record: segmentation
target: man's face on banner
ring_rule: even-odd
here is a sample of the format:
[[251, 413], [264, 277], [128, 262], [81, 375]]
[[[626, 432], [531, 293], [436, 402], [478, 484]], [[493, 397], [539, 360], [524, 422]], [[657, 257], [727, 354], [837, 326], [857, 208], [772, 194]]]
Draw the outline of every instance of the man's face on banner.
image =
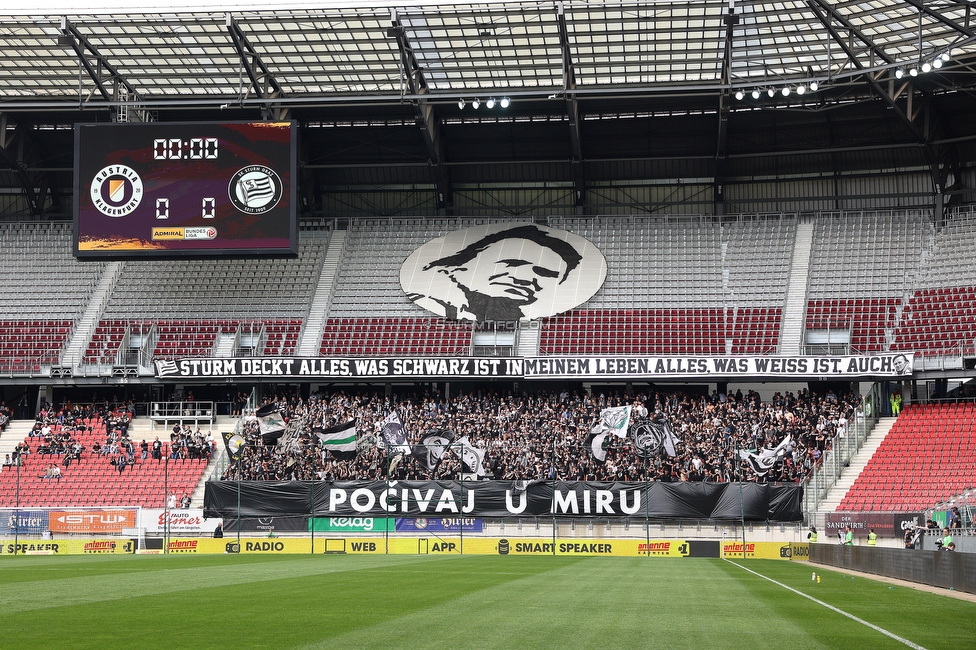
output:
[[549, 248], [525, 239], [510, 239], [493, 243], [463, 266], [452, 269], [451, 276], [458, 284], [470, 290], [490, 297], [511, 299], [526, 304], [536, 302], [539, 293], [555, 290], [567, 269], [567, 264], [558, 253]]

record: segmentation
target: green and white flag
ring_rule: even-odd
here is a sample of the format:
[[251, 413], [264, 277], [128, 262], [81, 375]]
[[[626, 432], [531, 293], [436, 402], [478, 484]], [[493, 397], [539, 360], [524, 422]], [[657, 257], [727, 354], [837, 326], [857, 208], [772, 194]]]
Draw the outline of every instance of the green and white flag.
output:
[[618, 438], [626, 438], [629, 430], [631, 414], [631, 406], [614, 407], [601, 410], [600, 424], [605, 428], [607, 433], [611, 433]]
[[350, 420], [346, 422], [323, 430], [316, 429], [314, 432], [319, 439], [323, 448], [335, 452], [356, 452], [357, 442], [356, 420]]

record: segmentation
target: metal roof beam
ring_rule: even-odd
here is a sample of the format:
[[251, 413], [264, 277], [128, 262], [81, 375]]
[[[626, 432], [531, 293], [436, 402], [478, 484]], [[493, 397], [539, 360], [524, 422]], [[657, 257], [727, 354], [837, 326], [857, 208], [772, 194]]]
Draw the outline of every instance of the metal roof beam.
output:
[[907, 3], [913, 6], [922, 13], [940, 22], [954, 30], [968, 37], [972, 37], [976, 36], [976, 31], [973, 30], [950, 19], [938, 12], [926, 6], [917, 0], [906, 0]]
[[430, 91], [423, 68], [420, 64], [404, 27], [394, 8], [391, 12], [391, 27], [386, 34], [396, 39], [399, 51], [402, 76], [411, 95], [417, 98], [413, 103], [415, 108], [417, 124], [420, 128], [428, 155], [428, 162], [433, 172], [437, 193], [438, 209], [447, 210], [453, 205], [452, 189], [449, 172], [445, 164], [444, 146], [441, 131], [441, 124], [428, 97]]
[[559, 2], [557, 6], [557, 20], [562, 63], [563, 87], [567, 110], [572, 159], [575, 204], [578, 208], [585, 204], [586, 196], [586, 186], [584, 172], [579, 102], [575, 92], [576, 88], [575, 68], [570, 45], [563, 3]]
[[[273, 74], [230, 13], [226, 13], [225, 18], [225, 26], [236, 50], [249, 79], [253, 92], [258, 99], [272, 99], [286, 96], [286, 94]], [[271, 101], [265, 105], [274, 120], [280, 120], [288, 119], [289, 108], [273, 107]]]
[[[892, 96], [887, 93], [878, 81], [876, 76], [869, 72], [865, 72], [864, 77], [875, 93], [885, 101], [888, 106], [907, 128], [913, 137], [923, 150], [929, 165], [936, 196], [937, 203], [941, 203], [944, 182], [942, 170], [932, 145], [926, 136], [913, 121], [912, 117], [901, 108]], [[833, 39], [837, 42], [858, 70], [863, 70], [863, 64], [856, 58], [852, 49], [841, 36], [831, 22], [831, 17], [837, 17], [829, 6], [825, 5], [824, 0], [806, 0], [815, 15], [828, 31]], [[842, 24], [848, 21], [837, 18]]]
[[[59, 40], [59, 44], [69, 46], [73, 49], [86, 71], [105, 101], [112, 102], [139, 99], [139, 94], [137, 90], [106, 57], [102, 55], [88, 39], [70, 22], [66, 16], [62, 16], [60, 26], [62, 36]], [[138, 121], [144, 121], [146, 115], [144, 111], [136, 110], [134, 114]], [[119, 88], [120, 84], [126, 90], [128, 97], [120, 98]], [[93, 65], [93, 59], [97, 66]], [[103, 70], [107, 73], [102, 75]]]
[[841, 37], [829, 21], [820, 15], [818, 8], [823, 10], [829, 17], [842, 25], [849, 32], [863, 43], [887, 65], [895, 64], [895, 60], [871, 39], [846, 18], [837, 12], [834, 7], [821, 0], [807, 0], [808, 5], [821, 23], [826, 27], [831, 37], [836, 41], [859, 70], [864, 68], [857, 60], [850, 43]]
[[43, 210], [42, 200], [38, 196], [35, 190], [34, 183], [27, 172], [27, 166], [25, 158], [28, 143], [26, 131], [24, 125], [18, 124], [13, 134], [8, 137], [7, 132], [7, 113], [0, 113], [0, 158], [16, 176], [22, 187], [31, 217], [41, 217]]
[[724, 188], [724, 181], [728, 126], [731, 100], [731, 69], [732, 63], [734, 27], [739, 21], [739, 17], [735, 14], [733, 2], [730, 0], [727, 12], [724, 17], [726, 28], [724, 39], [723, 57], [721, 65], [721, 88], [719, 96], [717, 135], [715, 159], [716, 165], [714, 178], [713, 199], [715, 213], [720, 215], [725, 213]]

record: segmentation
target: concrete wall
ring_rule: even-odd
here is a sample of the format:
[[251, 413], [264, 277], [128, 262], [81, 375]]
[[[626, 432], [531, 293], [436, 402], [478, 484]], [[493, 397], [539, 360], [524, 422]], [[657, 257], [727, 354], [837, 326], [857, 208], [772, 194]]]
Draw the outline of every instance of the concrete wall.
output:
[[877, 547], [812, 544], [810, 548], [810, 561], [835, 567], [874, 574], [972, 593], [976, 593], [976, 554], [969, 553], [886, 548]]

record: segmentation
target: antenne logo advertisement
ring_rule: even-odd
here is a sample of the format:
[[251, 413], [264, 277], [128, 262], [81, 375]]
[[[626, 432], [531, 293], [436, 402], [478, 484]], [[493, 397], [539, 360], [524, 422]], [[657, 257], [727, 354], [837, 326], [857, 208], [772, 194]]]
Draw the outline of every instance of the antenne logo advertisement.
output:
[[490, 321], [514, 321], [552, 316], [582, 304], [598, 291], [606, 278], [607, 264], [604, 255], [588, 240], [572, 233], [527, 223], [479, 225], [453, 232], [430, 241], [414, 251], [402, 265], [400, 273], [401, 288], [414, 303], [440, 316], [455, 320]]

